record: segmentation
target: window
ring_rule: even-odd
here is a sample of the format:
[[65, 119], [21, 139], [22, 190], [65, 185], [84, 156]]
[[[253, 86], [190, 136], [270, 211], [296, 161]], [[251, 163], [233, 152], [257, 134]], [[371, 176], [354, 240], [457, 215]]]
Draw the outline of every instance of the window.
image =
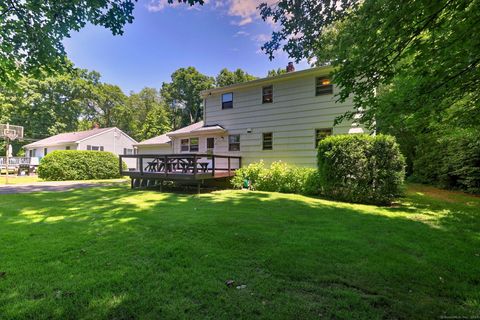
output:
[[44, 148], [44, 155], [45, 157], [48, 153], [48, 148]]
[[240, 135], [229, 135], [229, 151], [240, 151]]
[[124, 148], [123, 150], [123, 154], [126, 155], [132, 155], [134, 154], [133, 149], [129, 148]]
[[87, 145], [87, 150], [92, 151], [104, 151], [104, 147], [102, 146], [97, 146]]
[[198, 152], [199, 150], [199, 138], [191, 138], [190, 141], [190, 152]]
[[181, 152], [189, 151], [189, 139], [181, 139]]
[[66, 150], [70, 150], [71, 147], [70, 146], [66, 146], [65, 149]]
[[326, 77], [319, 77], [317, 78], [316, 79], [316, 96], [324, 95], [333, 94], [333, 86], [331, 83], [330, 79]]
[[263, 133], [263, 140], [262, 144], [263, 150], [272, 150], [273, 148], [273, 133], [269, 132], [270, 133]]
[[222, 109], [228, 109], [233, 108], [233, 93], [226, 93], [222, 95]]
[[207, 150], [213, 150], [214, 148], [214, 138], [207, 138]]
[[262, 103], [272, 103], [273, 101], [273, 86], [271, 85], [262, 88]]
[[32, 149], [30, 150], [29, 151], [29, 157], [36, 157], [36, 149]]
[[317, 148], [319, 142], [328, 136], [332, 135], [332, 128], [324, 128], [322, 129], [316, 129], [315, 132], [315, 148]]

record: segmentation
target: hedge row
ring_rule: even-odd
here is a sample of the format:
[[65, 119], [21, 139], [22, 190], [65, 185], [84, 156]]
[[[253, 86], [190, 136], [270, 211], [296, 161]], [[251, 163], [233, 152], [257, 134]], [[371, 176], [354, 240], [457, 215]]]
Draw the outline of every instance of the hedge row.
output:
[[263, 161], [250, 164], [237, 170], [235, 176], [232, 180], [233, 186], [237, 188], [246, 187], [246, 183], [250, 183], [250, 188], [254, 190], [276, 192], [305, 194], [312, 195], [319, 194], [319, 187], [317, 170], [310, 168], [302, 168], [290, 165], [280, 161], [272, 163], [269, 169], [266, 167]]
[[120, 178], [118, 157], [112, 153], [99, 151], [86, 151], [65, 150], [61, 151], [53, 151], [42, 158], [38, 170], [38, 174], [41, 179], [53, 181], [78, 180], [105, 179]]
[[251, 164], [238, 170], [233, 180], [233, 185], [238, 188], [245, 187], [248, 180], [252, 189], [262, 191], [271, 191], [315, 195], [319, 194], [336, 200], [359, 203], [380, 204], [388, 204], [401, 194], [405, 171], [405, 161], [394, 138], [389, 136], [380, 135], [376, 136], [362, 135], [339, 135], [326, 138], [319, 143], [318, 154], [318, 169], [295, 167], [282, 162], [275, 162], [268, 168], [261, 162]]

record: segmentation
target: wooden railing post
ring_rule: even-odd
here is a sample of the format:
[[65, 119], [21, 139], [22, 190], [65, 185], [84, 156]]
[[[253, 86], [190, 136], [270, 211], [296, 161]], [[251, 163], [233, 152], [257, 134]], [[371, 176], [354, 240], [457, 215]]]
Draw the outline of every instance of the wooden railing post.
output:
[[143, 167], [143, 157], [141, 154], [139, 158], [140, 164], [140, 172], [142, 176], [143, 174], [143, 170], [144, 172]]
[[197, 174], [197, 156], [196, 153], [193, 157], [193, 166], [194, 164], [193, 172], [195, 178]]
[[122, 158], [123, 158], [122, 155], [119, 155], [119, 167], [120, 175], [123, 176], [123, 168], [122, 161], [123, 163]]
[[232, 157], [228, 156], [228, 174], [230, 177], [231, 173], [231, 158]]
[[165, 177], [167, 176], [168, 172], [168, 166], [167, 168], [168, 161], [168, 157], [166, 154], [164, 157], [164, 167]]
[[215, 174], [215, 155], [212, 155], [212, 175], [214, 178]]

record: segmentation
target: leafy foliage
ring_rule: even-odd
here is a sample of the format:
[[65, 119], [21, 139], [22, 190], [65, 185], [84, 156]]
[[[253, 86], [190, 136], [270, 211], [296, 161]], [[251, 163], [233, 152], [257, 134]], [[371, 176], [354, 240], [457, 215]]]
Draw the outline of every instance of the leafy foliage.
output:
[[[193, 67], [189, 67], [187, 68], [181, 68], [175, 71], [171, 76], [172, 81], [169, 83], [162, 83], [161, 94], [166, 104], [173, 106], [179, 105], [183, 108], [178, 108], [173, 115], [173, 127], [176, 129], [199, 121], [203, 115], [202, 99], [199, 92], [213, 87], [214, 83], [214, 79], [202, 74]], [[180, 117], [179, 121], [176, 120]]]
[[480, 193], [480, 133], [476, 131], [462, 129], [454, 132], [443, 132], [437, 135], [433, 140], [431, 135], [426, 139], [422, 139], [419, 144], [418, 149], [417, 156], [413, 164], [414, 168], [414, 175], [411, 179], [424, 183], [440, 185], [442, 187], [452, 189], [461, 189], [475, 193]]
[[[262, 4], [261, 9], [263, 17], [277, 21], [282, 27], [274, 32], [271, 40], [264, 45], [264, 50], [272, 57], [276, 50], [283, 48], [297, 61], [303, 58], [309, 59], [317, 65], [331, 64], [336, 67], [332, 78], [341, 89], [339, 100], [343, 101], [352, 94], [356, 109], [337, 119], [337, 122], [352, 117], [359, 109], [364, 116], [359, 120], [368, 126], [377, 125], [379, 132], [394, 135], [406, 157], [408, 174], [416, 174], [415, 170], [424, 170], [414, 163], [417, 159], [417, 154], [421, 154], [425, 166], [434, 167], [436, 162], [425, 164], [426, 158], [435, 159], [437, 153], [422, 141], [437, 141], [439, 136], [452, 133], [461, 128], [473, 131], [480, 131], [480, 38], [470, 36], [480, 32], [480, 0], [410, 1], [407, 7], [404, 3], [385, 0], [345, 0], [323, 1], [308, 0], [304, 1], [282, 0], [272, 5]], [[465, 150], [457, 150], [465, 156], [469, 157]], [[439, 179], [431, 182], [439, 184]]]
[[108, 152], [92, 151], [62, 150], [58, 150], [50, 153], [43, 157], [39, 166], [38, 171], [39, 178], [52, 181], [78, 180], [107, 179], [118, 178], [120, 177], [118, 157], [112, 153]]
[[[0, 83], [7, 84], [13, 84], [19, 76], [28, 74], [37, 75], [41, 72], [49, 72], [68, 69], [68, 64], [65, 64], [65, 52], [62, 41], [65, 37], [69, 37], [72, 30], [78, 31], [88, 23], [104, 27], [111, 30], [114, 35], [122, 34], [124, 25], [133, 21], [133, 11], [136, 0], [46, 0], [42, 1], [32, 0], [20, 1], [16, 0], [0, 1], [0, 53]], [[177, 0], [192, 5], [196, 3], [203, 4], [204, 0]], [[168, 0], [168, 3], [173, 3], [173, 0]]]
[[389, 204], [393, 200], [400, 195], [404, 177], [404, 159], [394, 138], [389, 136], [381, 135], [376, 136], [362, 135], [337, 135], [328, 137], [320, 141], [318, 148], [318, 169], [322, 194], [337, 200], [359, 203]]
[[225, 68], [220, 71], [215, 80], [217, 88], [218, 87], [222, 87], [238, 83], [241, 83], [257, 79], [258, 78], [254, 76], [249, 74], [241, 69], [238, 69], [234, 71], [230, 71], [226, 68]]
[[269, 191], [287, 193], [313, 194], [318, 194], [320, 188], [318, 183], [319, 181], [317, 171], [311, 168], [303, 168], [289, 165], [281, 161], [273, 162], [269, 168], [266, 168], [264, 162], [259, 162], [250, 164], [237, 170], [232, 182], [233, 186], [237, 188], [243, 188], [245, 181], [249, 181], [251, 189], [261, 191]]
[[272, 77], [280, 75], [287, 73], [286, 69], [282, 68], [277, 68], [279, 69], [273, 69], [268, 71], [267, 76], [268, 77]]

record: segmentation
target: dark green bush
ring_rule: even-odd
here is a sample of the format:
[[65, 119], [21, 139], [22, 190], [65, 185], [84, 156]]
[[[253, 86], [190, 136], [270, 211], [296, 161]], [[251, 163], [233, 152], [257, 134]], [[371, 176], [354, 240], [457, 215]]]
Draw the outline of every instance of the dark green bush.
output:
[[400, 195], [405, 173], [405, 161], [394, 138], [390, 136], [382, 135], [373, 136], [365, 135], [337, 135], [328, 137], [319, 143], [318, 152], [318, 170], [321, 189], [321, 193], [326, 196], [337, 200], [360, 203], [381, 204], [388, 204]]
[[41, 161], [38, 170], [38, 174], [40, 178], [53, 181], [78, 180], [105, 179], [118, 178], [120, 177], [118, 157], [112, 153], [108, 152], [94, 151], [82, 151], [66, 150], [64, 151], [54, 151], [46, 155]]
[[245, 180], [250, 180], [252, 190], [290, 193], [309, 194], [311, 195], [318, 194], [319, 189], [318, 182], [318, 175], [315, 169], [311, 168], [302, 168], [290, 165], [280, 161], [272, 163], [270, 168], [266, 168], [262, 160], [261, 162], [253, 163], [236, 171], [236, 174], [231, 183], [237, 188], [243, 188]]
[[413, 180], [419, 182], [431, 184], [450, 189], [459, 189], [474, 193], [480, 193], [480, 133], [472, 130], [466, 130], [459, 129], [449, 132], [441, 132], [436, 135], [429, 135], [428, 138], [422, 138], [417, 148], [417, 156], [414, 162], [414, 173]]

